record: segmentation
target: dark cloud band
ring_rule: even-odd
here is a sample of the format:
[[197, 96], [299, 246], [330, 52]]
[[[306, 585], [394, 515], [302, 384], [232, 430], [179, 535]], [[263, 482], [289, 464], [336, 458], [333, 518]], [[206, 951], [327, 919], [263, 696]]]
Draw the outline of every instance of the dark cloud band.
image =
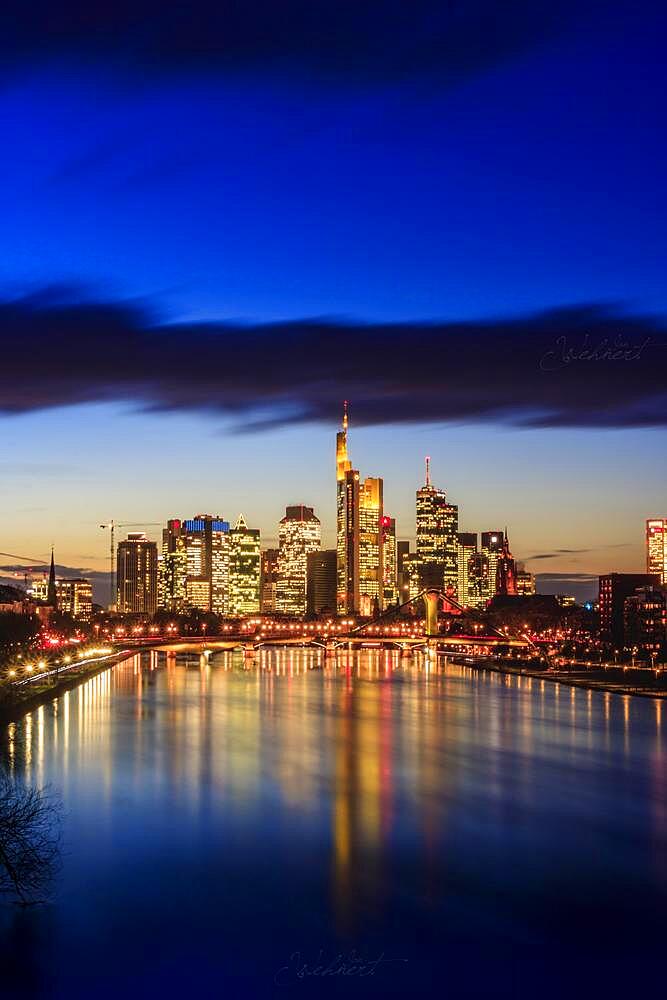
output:
[[452, 3], [441, 0], [205, 0], [116, 0], [112, 3], [91, 3], [87, 0], [30, 0], [8, 0], [0, 9], [0, 56], [5, 66], [54, 56], [85, 61], [111, 60], [119, 66], [167, 74], [191, 68], [213, 72], [247, 70], [264, 74], [306, 73], [325, 80], [401, 80], [414, 75], [434, 74], [445, 83], [462, 79], [573, 28], [576, 22], [602, 11], [621, 5], [619, 0], [591, 0], [585, 5], [567, 0], [552, 5], [531, 0], [461, 0]]
[[0, 369], [0, 411], [9, 414], [91, 402], [124, 402], [141, 409], [198, 411], [233, 416], [241, 427], [258, 430], [287, 423], [337, 420], [342, 398], [352, 399], [355, 424], [486, 421], [528, 427], [645, 427], [667, 425], [667, 332], [663, 321], [600, 305], [563, 308], [524, 317], [468, 322], [379, 324], [343, 323], [317, 319], [262, 325], [214, 323], [163, 324], [141, 307], [51, 293], [0, 302], [0, 334], [3, 354]]

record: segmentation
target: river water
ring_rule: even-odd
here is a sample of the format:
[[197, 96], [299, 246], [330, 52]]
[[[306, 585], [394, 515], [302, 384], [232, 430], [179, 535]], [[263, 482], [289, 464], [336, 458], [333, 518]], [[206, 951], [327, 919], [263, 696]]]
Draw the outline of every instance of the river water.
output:
[[219, 653], [207, 660], [145, 653], [127, 660], [3, 730], [2, 751], [7, 767], [20, 777], [56, 788], [63, 799], [63, 860], [51, 903], [30, 909], [0, 906], [1, 995], [49, 997], [300, 996], [613, 997], [655, 988], [662, 981], [667, 890], [667, 775], [663, 711], [658, 700], [592, 693], [525, 678], [509, 677], [377, 651], [344, 654], [332, 663], [311, 651], [264, 651], [244, 667], [241, 654]]

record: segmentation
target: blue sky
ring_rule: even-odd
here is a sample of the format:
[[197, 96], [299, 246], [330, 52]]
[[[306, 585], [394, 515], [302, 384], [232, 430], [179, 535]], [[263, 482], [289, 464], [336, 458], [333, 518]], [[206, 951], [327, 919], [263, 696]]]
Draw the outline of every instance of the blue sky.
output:
[[[667, 307], [665, 282], [664, 61], [654, 7], [574, 21], [568, 31], [445, 83], [436, 73], [359, 81], [341, 74], [331, 80], [274, 73], [254, 65], [219, 74], [213, 68], [123, 72], [116, 63], [51, 55], [21, 61], [5, 74], [0, 100], [4, 156], [0, 160], [0, 282], [6, 295], [57, 284], [86, 289], [86, 294], [144, 304], [164, 321], [275, 321], [327, 316], [372, 322], [492, 319], [577, 303], [619, 303], [637, 313], [664, 316]], [[280, 426], [264, 433], [238, 434], [225, 416], [180, 410], [148, 414], [131, 398], [0, 417], [0, 548], [40, 556], [56, 541], [60, 563], [105, 569], [106, 542], [96, 525], [105, 519], [154, 521], [207, 509], [234, 518], [241, 509], [270, 539], [286, 503], [314, 503], [330, 540], [333, 527], [333, 422]], [[524, 430], [494, 422], [356, 427], [351, 399], [353, 460], [365, 474], [384, 474], [386, 503], [406, 537], [414, 530], [413, 493], [421, 481], [423, 454], [434, 456], [434, 477], [462, 507], [461, 528], [482, 530], [507, 524], [517, 557], [571, 548], [592, 550], [530, 563], [535, 571], [582, 572], [642, 568], [643, 517], [665, 511], [664, 433], [661, 428]], [[199, 352], [196, 335], [183, 341], [182, 367], [207, 373], [226, 359]], [[456, 355], [442, 385], [456, 385]]]

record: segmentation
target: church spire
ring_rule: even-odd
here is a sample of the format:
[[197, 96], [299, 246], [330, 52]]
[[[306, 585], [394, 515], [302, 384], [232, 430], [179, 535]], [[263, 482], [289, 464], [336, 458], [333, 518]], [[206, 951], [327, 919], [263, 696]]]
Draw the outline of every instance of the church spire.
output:
[[425, 459], [426, 474], [425, 481], [425, 486], [430, 489], [431, 486], [430, 471], [430, 460], [431, 462], [430, 456], [426, 456]]
[[56, 578], [55, 572], [54, 549], [52, 545], [50, 568], [47, 595], [47, 604], [55, 609], [57, 605]]

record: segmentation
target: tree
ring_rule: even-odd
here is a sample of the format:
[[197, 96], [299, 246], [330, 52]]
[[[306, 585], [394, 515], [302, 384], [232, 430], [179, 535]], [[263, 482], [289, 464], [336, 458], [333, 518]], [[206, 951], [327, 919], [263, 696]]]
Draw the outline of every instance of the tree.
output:
[[59, 865], [60, 853], [60, 800], [47, 788], [39, 788], [27, 786], [5, 775], [0, 775], [0, 892], [15, 895], [23, 905], [43, 901]]

